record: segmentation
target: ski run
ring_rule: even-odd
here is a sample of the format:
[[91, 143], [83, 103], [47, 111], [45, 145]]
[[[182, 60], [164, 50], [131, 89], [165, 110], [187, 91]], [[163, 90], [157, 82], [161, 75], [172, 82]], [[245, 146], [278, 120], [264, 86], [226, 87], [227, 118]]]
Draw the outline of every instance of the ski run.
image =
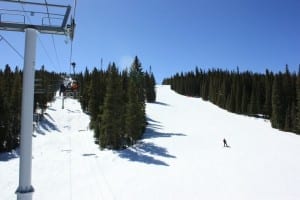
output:
[[[157, 86], [157, 103], [146, 104], [146, 109], [148, 124], [144, 138], [134, 146], [123, 151], [100, 150], [98, 145], [94, 143], [93, 132], [88, 128], [89, 116], [82, 112], [80, 105], [76, 99], [66, 98], [62, 109], [62, 98], [57, 96], [55, 101], [50, 104], [46, 112], [45, 117], [33, 134], [32, 183], [34, 188], [33, 199], [40, 200], [165, 200], [220, 200], [300, 200], [300, 136], [272, 129], [269, 121], [230, 113], [198, 98], [185, 97], [177, 94], [167, 86]], [[19, 155], [17, 150], [13, 152], [0, 154], [0, 200], [7, 200], [16, 199], [15, 191], [18, 187], [19, 165]], [[224, 137], [231, 148], [223, 147]]]

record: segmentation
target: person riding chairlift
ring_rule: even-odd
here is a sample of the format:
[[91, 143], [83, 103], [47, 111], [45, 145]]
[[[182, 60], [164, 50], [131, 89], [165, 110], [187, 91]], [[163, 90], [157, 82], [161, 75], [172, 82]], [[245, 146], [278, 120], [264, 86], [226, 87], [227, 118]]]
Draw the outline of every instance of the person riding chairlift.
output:
[[65, 85], [62, 83], [61, 83], [59, 92], [59, 96], [61, 96], [62, 93], [63, 95], [66, 89]]
[[76, 91], [78, 88], [79, 87], [76, 81], [74, 81], [71, 85], [71, 87], [72, 91]]

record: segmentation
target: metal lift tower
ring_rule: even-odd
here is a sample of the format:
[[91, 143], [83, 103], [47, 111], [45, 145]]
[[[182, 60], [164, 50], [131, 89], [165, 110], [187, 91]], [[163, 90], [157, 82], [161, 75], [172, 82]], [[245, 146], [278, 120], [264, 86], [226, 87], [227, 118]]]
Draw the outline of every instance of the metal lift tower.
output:
[[[16, 192], [18, 200], [31, 200], [33, 195], [34, 189], [31, 183], [32, 155], [33, 110], [34, 94], [34, 83], [36, 52], [36, 43], [37, 33], [66, 35], [73, 39], [75, 24], [74, 19], [69, 19], [71, 10], [71, 6], [53, 4], [49, 4], [46, 0], [42, 3], [17, 0], [0, 0], [0, 30], [7, 31], [12, 31], [25, 32], [25, 45], [24, 56], [23, 79], [22, 104], [21, 119], [20, 157], [19, 180], [19, 185]], [[24, 6], [30, 7], [30, 10], [25, 10]]]

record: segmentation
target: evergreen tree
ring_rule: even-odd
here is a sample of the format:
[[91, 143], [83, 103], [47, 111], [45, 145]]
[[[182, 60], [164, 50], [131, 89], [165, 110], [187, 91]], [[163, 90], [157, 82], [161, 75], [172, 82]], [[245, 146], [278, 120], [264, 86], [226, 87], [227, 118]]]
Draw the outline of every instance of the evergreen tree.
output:
[[296, 128], [297, 120], [297, 111], [295, 103], [293, 103], [291, 107], [290, 116], [291, 122], [290, 120], [291, 128], [288, 130], [296, 133], [297, 133], [297, 126]]
[[292, 126], [291, 110], [292, 109], [288, 106], [286, 110], [284, 124], [283, 130], [288, 131], [292, 129], [291, 125]]
[[272, 113], [272, 103], [271, 105], [272, 99], [272, 83], [273, 77], [272, 73], [271, 73], [267, 70], [266, 69], [265, 84], [265, 100], [263, 108], [263, 111], [264, 115], [270, 118]]
[[285, 114], [283, 111], [282, 92], [281, 87], [280, 89], [281, 81], [281, 75], [277, 75], [274, 80], [272, 90], [272, 116], [271, 121], [272, 127], [280, 129], [282, 129], [284, 128], [284, 124]]
[[126, 108], [125, 127], [126, 136], [129, 140], [131, 144], [135, 144], [137, 140], [141, 138], [146, 126], [145, 102], [144, 76], [141, 65], [141, 64], [136, 56], [130, 70], [129, 74], [128, 91], [128, 100]]
[[89, 94], [89, 93], [90, 77], [89, 71], [86, 67], [84, 74], [82, 78], [82, 81], [80, 81], [80, 92], [81, 96], [80, 100], [81, 106], [83, 111], [88, 111]]
[[129, 141], [130, 145], [135, 144], [137, 140], [141, 138], [142, 133], [143, 129], [143, 110], [140, 102], [136, 93], [138, 89], [136, 83], [131, 79], [129, 80], [128, 91], [128, 102], [126, 107], [125, 124], [125, 129], [127, 141]]
[[8, 120], [8, 108], [5, 96], [4, 95], [4, 82], [3, 73], [1, 73], [0, 76], [0, 113], [0, 152], [6, 151], [7, 149], [7, 138], [8, 128], [7, 124]]
[[10, 99], [11, 106], [10, 107], [10, 114], [11, 112], [10, 118], [11, 141], [8, 143], [8, 149], [12, 149], [16, 147], [19, 143], [19, 137], [21, 125], [21, 106], [22, 88], [22, 84], [21, 75], [16, 68], [14, 75], [14, 79], [12, 87], [12, 95]]
[[144, 102], [145, 100], [145, 88], [144, 73], [142, 69], [142, 66], [137, 56], [135, 57], [130, 69], [130, 73], [129, 75], [131, 80], [135, 82], [136, 84], [137, 93], [139, 102]]
[[260, 114], [260, 91], [259, 78], [257, 77], [253, 77], [252, 83], [252, 87], [251, 94], [249, 110], [248, 110], [250, 114], [257, 115], [255, 114]]
[[210, 95], [208, 95], [209, 87], [209, 80], [206, 78], [205, 78], [202, 85], [201, 90], [203, 100], [207, 101], [208, 100], [208, 96]]
[[156, 100], [156, 88], [155, 90], [156, 85], [156, 81], [153, 73], [151, 73], [150, 76], [150, 84], [151, 88], [150, 86], [151, 96], [150, 94], [151, 98], [148, 100], [151, 102], [155, 102]]
[[43, 66], [42, 69], [35, 72], [35, 78], [36, 76], [35, 83], [35, 87], [34, 106], [35, 110], [37, 105], [37, 103], [43, 114], [47, 107], [48, 97], [48, 87], [50, 84], [48, 80], [46, 79], [48, 79], [47, 75], [43, 69], [45, 68]]
[[149, 89], [150, 85], [150, 76], [148, 72], [146, 71], [144, 78], [145, 82], [146, 97], [147, 102], [148, 100], [148, 99], [150, 96], [150, 87]]
[[228, 100], [229, 103], [228, 110], [232, 112], [235, 112], [237, 103], [236, 100], [237, 100], [236, 96], [236, 92], [237, 84], [236, 77], [233, 76], [231, 82], [232, 80], [230, 94]]
[[238, 113], [242, 113], [241, 105], [242, 103], [242, 88], [243, 90], [241, 83], [240, 85], [241, 81], [239, 80], [236, 81], [235, 90], [236, 91], [235, 98], [235, 112]]
[[123, 116], [124, 110], [124, 106], [122, 98], [123, 97], [122, 90], [121, 79], [119, 75], [118, 71], [114, 63], [108, 67], [108, 77], [106, 93], [104, 101], [103, 109], [103, 113], [101, 115], [100, 132], [99, 139], [101, 148], [105, 148], [120, 149], [122, 145], [122, 138], [124, 138], [123, 133], [122, 126], [124, 118]]
[[[97, 124], [97, 119], [99, 112], [99, 108], [102, 102], [101, 100], [102, 98], [100, 94], [100, 79], [98, 70], [95, 67], [91, 75], [91, 79], [88, 93], [90, 97], [88, 103], [89, 112], [91, 117], [90, 127], [93, 128], [94, 128], [95, 124]], [[98, 135], [96, 134], [95, 138], [98, 138]]]
[[296, 112], [296, 131], [299, 135], [300, 133], [300, 66], [299, 64], [299, 68], [297, 76], [296, 89], [297, 97]]
[[247, 114], [248, 108], [247, 110], [248, 106], [248, 100], [249, 102], [248, 92], [246, 88], [246, 86], [243, 86], [242, 96], [241, 111], [243, 114]]
[[283, 76], [282, 90], [283, 98], [283, 108], [286, 112], [285, 113], [285, 119], [284, 130], [287, 131], [294, 131], [295, 129], [295, 122], [292, 118], [292, 116], [295, 112], [295, 105], [294, 107], [296, 100], [296, 78], [293, 77], [297, 76], [295, 74], [293, 75], [291, 74], [288, 68], [288, 65], [286, 65], [286, 70], [284, 75]]
[[150, 75], [147, 71], [145, 74], [145, 80], [146, 94], [146, 98], [148, 102], [155, 102], [156, 97], [155, 88], [155, 79], [153, 73], [150, 72]]

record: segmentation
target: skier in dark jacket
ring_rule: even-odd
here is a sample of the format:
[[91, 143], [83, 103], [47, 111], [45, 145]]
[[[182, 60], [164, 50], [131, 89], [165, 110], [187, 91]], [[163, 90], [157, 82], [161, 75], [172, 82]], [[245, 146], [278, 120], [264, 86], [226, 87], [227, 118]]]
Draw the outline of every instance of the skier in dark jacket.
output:
[[225, 138], [223, 140], [224, 147], [229, 147]]
[[64, 93], [66, 89], [65, 85], [62, 83], [61, 83], [60, 87], [59, 96], [61, 96], [61, 93]]

